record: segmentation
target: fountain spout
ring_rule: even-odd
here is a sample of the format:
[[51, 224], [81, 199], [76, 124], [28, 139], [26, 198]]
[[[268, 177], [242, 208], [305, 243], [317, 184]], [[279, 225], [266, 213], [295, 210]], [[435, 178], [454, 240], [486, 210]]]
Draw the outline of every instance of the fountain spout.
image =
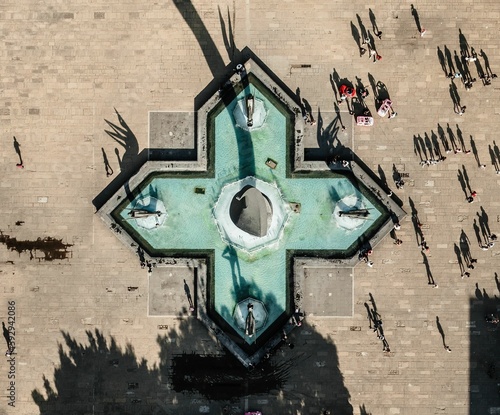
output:
[[253, 124], [254, 104], [254, 96], [250, 93], [246, 98], [246, 102], [247, 120], [247, 126], [252, 128]]
[[339, 211], [338, 214], [339, 216], [343, 216], [343, 215], [352, 217], [361, 218], [361, 219], [366, 218], [371, 213], [366, 209], [351, 209], [353, 210], [345, 211]]
[[130, 210], [129, 215], [133, 218], [144, 218], [152, 216], [158, 216], [158, 217], [162, 215], [162, 211], [157, 211], [153, 212], [143, 209], [134, 209]]
[[249, 303], [251, 304], [248, 304], [248, 313], [245, 324], [245, 334], [251, 337], [254, 335], [255, 331], [255, 318], [253, 315], [253, 304]]

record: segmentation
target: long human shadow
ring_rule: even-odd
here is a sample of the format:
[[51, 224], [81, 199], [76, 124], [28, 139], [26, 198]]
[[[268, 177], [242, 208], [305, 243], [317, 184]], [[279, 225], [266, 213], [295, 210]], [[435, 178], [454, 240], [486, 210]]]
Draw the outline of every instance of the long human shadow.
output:
[[485, 210], [483, 206], [480, 206], [480, 208], [481, 214], [478, 213], [479, 219], [480, 217], [480, 222], [482, 222], [482, 225], [480, 226], [484, 226], [486, 234], [489, 236], [492, 234], [489, 224], [489, 217]]
[[432, 142], [430, 138], [427, 133], [424, 133], [424, 139], [425, 146], [429, 152], [430, 156], [431, 159], [435, 159], [439, 157], [439, 152], [434, 149]]
[[[479, 78], [483, 80], [483, 84], [486, 85], [485, 73], [482, 67], [481, 63], [479, 59], [476, 59], [474, 62], [478, 76]], [[476, 55], [474, 48], [471, 48], [472, 53], [475, 55]]]
[[488, 145], [488, 147], [490, 158], [491, 163], [496, 171], [499, 171], [499, 164], [498, 159], [491, 145]]
[[478, 167], [482, 166], [481, 165], [481, 164], [478, 152], [475, 141], [472, 135], [470, 135], [470, 142], [471, 150], [473, 154]]
[[363, 49], [361, 45], [361, 36], [358, 29], [356, 25], [351, 21], [350, 23], [351, 31], [352, 36], [360, 53], [360, 57], [361, 55], [362, 57]]
[[[31, 395], [41, 415], [85, 415], [91, 413], [115, 415], [132, 414], [137, 415], [170, 414], [172, 407], [165, 403], [176, 400], [193, 412], [198, 412], [201, 403], [211, 408], [211, 413], [222, 413], [226, 407], [234, 408], [235, 413], [243, 413], [245, 399], [255, 406], [264, 395], [277, 414], [290, 411], [292, 401], [297, 402], [297, 411], [303, 405], [322, 408], [336, 414], [352, 415], [353, 409], [349, 401], [350, 395], [344, 384], [343, 377], [340, 371], [336, 345], [329, 338], [325, 339], [304, 320], [300, 333], [291, 333], [288, 340], [296, 345], [292, 350], [283, 343], [254, 370], [248, 371], [231, 355], [212, 343], [210, 337], [197, 334], [204, 329], [198, 320], [184, 317], [175, 327], [159, 326], [159, 330], [165, 330], [163, 334], [141, 336], [141, 343], [147, 342], [158, 348], [159, 362], [152, 364], [136, 354], [132, 342], [121, 347], [111, 335], [108, 339], [101, 330], [86, 331], [87, 341], [78, 340], [68, 332], [61, 332], [62, 341], [54, 345], [59, 350], [59, 361], [52, 374], [45, 374], [40, 380], [40, 386], [33, 390]], [[309, 370], [312, 364], [316, 367], [315, 374], [326, 381], [324, 386], [313, 378], [299, 390], [291, 386]], [[327, 385], [335, 390], [335, 394], [322, 394], [321, 390]], [[318, 351], [325, 357], [317, 362]]]
[[481, 234], [481, 239], [488, 243], [489, 239], [489, 232], [487, 228], [487, 223], [479, 213], [477, 211], [477, 219], [478, 221]]
[[460, 96], [458, 92], [458, 90], [455, 84], [452, 79], [449, 87], [449, 91], [452, 102], [456, 105], [461, 105], [461, 101]]
[[457, 138], [459, 146], [459, 147], [462, 151], [462, 152], [466, 153], [467, 151], [464, 138], [463, 139], [463, 134], [461, 130], [459, 125], [457, 123]]
[[382, 188], [387, 192], [391, 191], [387, 182], [387, 178], [385, 173], [381, 165], [379, 164], [377, 169], [380, 179], [380, 181], [383, 186]]
[[461, 232], [459, 238], [459, 245], [461, 253], [462, 253], [463, 257], [467, 264], [470, 264], [472, 259], [472, 255], [471, 251], [470, 242], [469, 238], [463, 229], [461, 229]]
[[369, 12], [369, 18], [372, 25], [372, 29], [374, 34], [378, 37], [381, 38], [382, 32], [379, 28], [377, 23], [375, 14], [374, 13], [370, 7]]
[[490, 66], [489, 59], [485, 52], [481, 49], [479, 55], [479, 56], [483, 58], [486, 72], [487, 76], [488, 75], [492, 78], [496, 78], [497, 76], [497, 75], [493, 73]]
[[421, 161], [426, 160], [428, 159], [427, 150], [426, 145], [425, 147], [424, 141], [420, 135], [419, 133], [418, 135], [413, 137], [414, 143], [414, 153], [419, 155]]
[[365, 27], [359, 14], [356, 14], [357, 21], [360, 28], [360, 34], [363, 41], [364, 42], [367, 38], [368, 36], [367, 31]]
[[465, 166], [466, 165], [462, 165], [463, 177], [465, 181], [467, 189], [469, 190], [469, 193], [472, 193], [472, 189], [470, 183], [470, 181], [467, 170]]
[[19, 163], [16, 165], [21, 167], [24, 165], [21, 152], [21, 146], [19, 142], [17, 140], [15, 136], [13, 138], [13, 144], [15, 151], [18, 156], [19, 160]]
[[376, 318], [374, 316], [372, 310], [369, 305], [369, 304], [365, 302], [364, 305], [367, 311], [367, 318], [369, 321], [369, 328], [372, 329], [372, 324], [375, 325]]
[[459, 42], [461, 54], [462, 55], [467, 57], [470, 56], [469, 44], [464, 34], [462, 32], [460, 28], [459, 30]]
[[447, 70], [445, 58], [443, 51], [441, 50], [439, 46], [437, 48], [437, 52], [438, 60], [445, 75], [446, 77], [449, 73], [448, 70]]
[[447, 130], [449, 138], [451, 145], [451, 149], [456, 152], [458, 149], [457, 140], [455, 134], [452, 129], [449, 123], [447, 123]]
[[441, 150], [440, 145], [438, 138], [436, 134], [432, 129], [431, 131], [431, 138], [432, 148], [434, 152], [439, 158], [443, 157], [443, 154]]
[[451, 52], [447, 46], [445, 44], [444, 49], [444, 51], [448, 65], [449, 71], [450, 71], [448, 75], [452, 75], [456, 72], [455, 69], [452, 57]]
[[428, 261], [428, 259], [424, 251], [421, 251], [421, 252], [423, 259], [423, 263], [425, 267], [427, 279], [428, 279], [428, 285], [432, 285], [436, 287], [437, 287], [437, 283], [435, 282], [434, 278], [430, 269], [430, 265]]
[[421, 246], [422, 242], [423, 242], [424, 236], [422, 230], [422, 225], [418, 216], [418, 211], [415, 206], [413, 199], [409, 196], [409, 204], [411, 209], [411, 213], [412, 223], [414, 228], [416, 240], [417, 242], [417, 246]]
[[454, 251], [457, 258], [457, 262], [459, 266], [461, 275], [463, 275], [465, 271], [465, 267], [462, 258], [462, 254], [460, 249], [458, 245], [455, 242], [454, 247]]
[[418, 32], [421, 32], [422, 30], [422, 29], [418, 12], [414, 6], [415, 5], [411, 4], [411, 13], [414, 19]]
[[461, 170], [459, 168], [457, 175], [458, 180], [461, 186], [462, 191], [463, 191], [466, 198], [470, 195], [469, 194], [467, 191], [467, 187], [465, 179], [463, 174]]
[[463, 79], [466, 79], [467, 77], [466, 70], [467, 66], [465, 65], [463, 66], [461, 61], [461, 57], [459, 56], [458, 55], [456, 50], [454, 50], [454, 58], [457, 71], [462, 75]]
[[482, 237], [481, 236], [480, 228], [479, 227], [476, 219], [474, 219], [473, 222], [473, 227], [474, 233], [476, 237], [477, 242], [479, 247], [481, 247], [487, 243], [487, 241], [483, 241]]
[[451, 151], [450, 145], [445, 135], [443, 127], [439, 124], [437, 126], [437, 132], [442, 145], [444, 149], [447, 153]]
[[101, 148], [102, 152], [104, 166], [105, 168], [106, 176], [108, 177], [112, 175], [113, 175], [114, 171], [111, 166], [108, 159], [107, 155], [104, 149], [105, 148]]
[[436, 316], [436, 326], [440, 334], [442, 339], [443, 346], [446, 350], [448, 347], [448, 346], [446, 343], [444, 330], [443, 329], [438, 316]]

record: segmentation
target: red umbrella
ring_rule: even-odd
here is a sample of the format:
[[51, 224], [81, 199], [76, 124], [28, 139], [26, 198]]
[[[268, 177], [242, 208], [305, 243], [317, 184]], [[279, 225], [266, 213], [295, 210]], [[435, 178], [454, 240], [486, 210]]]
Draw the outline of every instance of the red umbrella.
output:
[[340, 94], [351, 98], [356, 96], [356, 90], [353, 88], [347, 85], [341, 85], [339, 89]]

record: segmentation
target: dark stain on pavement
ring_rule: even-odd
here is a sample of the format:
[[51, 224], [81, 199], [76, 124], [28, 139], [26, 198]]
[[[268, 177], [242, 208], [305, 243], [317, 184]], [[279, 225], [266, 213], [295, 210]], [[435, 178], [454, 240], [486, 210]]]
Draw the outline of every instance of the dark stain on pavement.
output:
[[[35, 259], [49, 261], [67, 259], [71, 252], [67, 249], [72, 246], [72, 244], [66, 244], [61, 241], [63, 240], [50, 237], [38, 238], [35, 240], [17, 240], [17, 238], [7, 235], [0, 231], [0, 243], [5, 244], [9, 250], [18, 252], [20, 254], [24, 252], [29, 252], [31, 260]], [[37, 255], [37, 253], [41, 253], [43, 255]]]

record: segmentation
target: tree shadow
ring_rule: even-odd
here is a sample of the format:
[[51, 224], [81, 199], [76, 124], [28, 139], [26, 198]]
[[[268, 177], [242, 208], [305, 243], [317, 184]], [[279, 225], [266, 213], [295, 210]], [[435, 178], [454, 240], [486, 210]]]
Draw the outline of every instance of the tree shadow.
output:
[[112, 337], [108, 341], [98, 329], [94, 332], [86, 331], [87, 339], [86, 344], [80, 343], [67, 332], [62, 332], [64, 344], [58, 343], [60, 363], [53, 373], [53, 385], [45, 375], [43, 379], [43, 393], [37, 389], [32, 391], [32, 398], [39, 408], [41, 415], [61, 415], [69, 413], [78, 414], [94, 413], [119, 414], [150, 414], [151, 406], [148, 400], [148, 392], [157, 388], [161, 377], [161, 368], [155, 365], [149, 368], [147, 360], [136, 358], [132, 344], [128, 344], [123, 348], [119, 347]]
[[[79, 342], [67, 332], [61, 332], [64, 341], [58, 344], [60, 362], [54, 370], [53, 378], [43, 375], [43, 387], [32, 391], [32, 397], [42, 415], [85, 415], [91, 413], [122, 415], [170, 414], [172, 407], [165, 402], [179, 401], [179, 407], [191, 412], [197, 411], [202, 403], [212, 408], [212, 413], [219, 413], [228, 405], [233, 405], [243, 414], [243, 398], [256, 401], [263, 398], [272, 399], [272, 405], [279, 413], [290, 409], [290, 400], [312, 407], [320, 407], [337, 414], [352, 415], [353, 409], [349, 402], [350, 396], [338, 366], [338, 358], [336, 348], [332, 341], [321, 336], [305, 321], [299, 338], [306, 343], [297, 344], [298, 336], [292, 332], [288, 343], [284, 342], [257, 367], [253, 370], [246, 369], [229, 353], [210, 341], [209, 335], [199, 338], [200, 322], [192, 318], [180, 319], [176, 328], [160, 327], [167, 330], [164, 335], [157, 335], [156, 342], [159, 349], [159, 363], [151, 364], [145, 359], [137, 356], [131, 342], [121, 348], [112, 336], [108, 340], [100, 330], [86, 331], [87, 341]], [[337, 392], [321, 397], [314, 381], [307, 384], [301, 391], [289, 387], [290, 382], [302, 376], [311, 363], [316, 367], [316, 376], [329, 384]], [[315, 362], [313, 355], [306, 353], [305, 349], [322, 351], [328, 360]], [[294, 348], [284, 346], [296, 343]]]

